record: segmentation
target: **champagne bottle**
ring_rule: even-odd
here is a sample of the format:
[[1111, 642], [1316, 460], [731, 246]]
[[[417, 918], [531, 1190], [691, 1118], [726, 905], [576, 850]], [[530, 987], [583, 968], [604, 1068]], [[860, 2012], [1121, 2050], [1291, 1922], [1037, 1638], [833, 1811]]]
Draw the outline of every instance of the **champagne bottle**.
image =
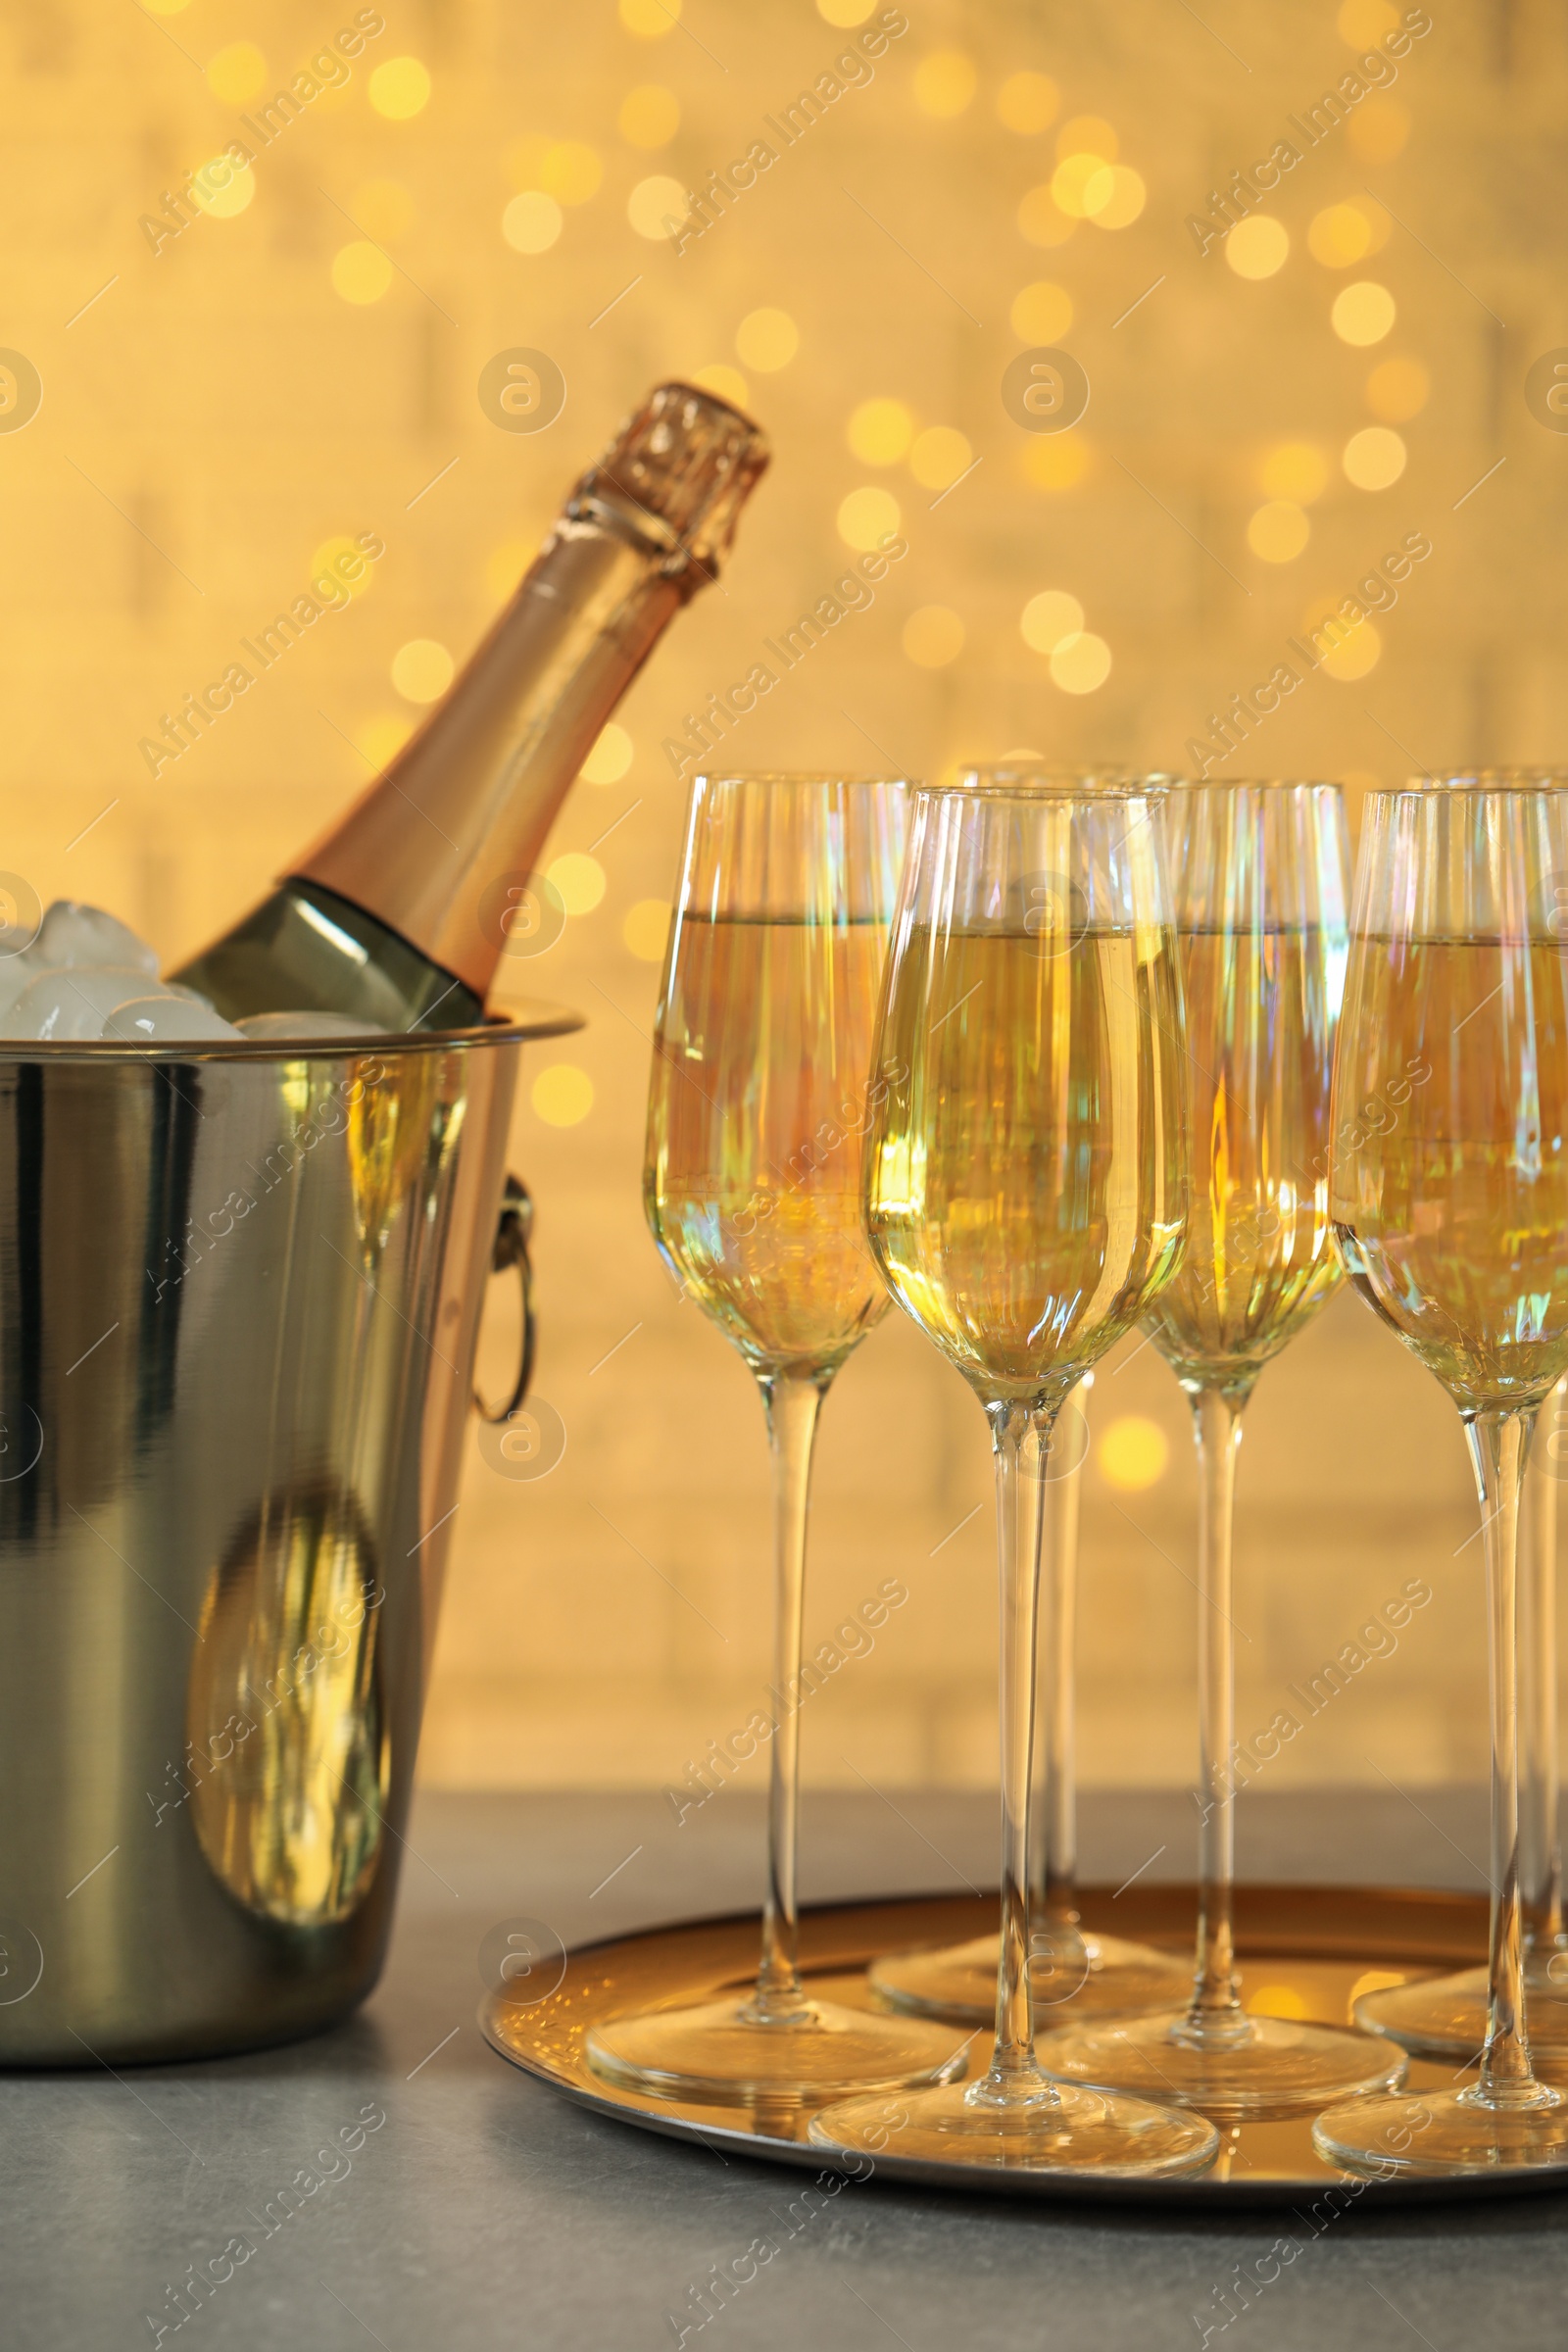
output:
[[595, 739], [676, 611], [710, 578], [727, 552], [742, 504], [768, 462], [767, 442], [752, 421], [716, 398], [680, 382], [659, 386], [576, 487], [516, 592], [441, 703], [355, 806], [238, 925], [172, 976], [208, 997], [227, 1019], [285, 1009], [346, 1013], [375, 1027], [462, 1027], [478, 1019], [519, 901], [558, 810]]

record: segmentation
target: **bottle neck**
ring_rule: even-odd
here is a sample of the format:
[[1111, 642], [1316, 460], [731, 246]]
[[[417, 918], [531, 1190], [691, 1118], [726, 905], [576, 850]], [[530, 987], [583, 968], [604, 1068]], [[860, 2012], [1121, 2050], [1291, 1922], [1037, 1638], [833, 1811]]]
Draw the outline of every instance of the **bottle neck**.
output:
[[666, 551], [601, 518], [566, 517], [555, 531], [450, 695], [347, 815], [292, 870], [288, 879], [317, 885], [366, 910], [483, 1000], [507, 941], [508, 891], [531, 876], [558, 810], [609, 714], [674, 613], [703, 577], [672, 564]]

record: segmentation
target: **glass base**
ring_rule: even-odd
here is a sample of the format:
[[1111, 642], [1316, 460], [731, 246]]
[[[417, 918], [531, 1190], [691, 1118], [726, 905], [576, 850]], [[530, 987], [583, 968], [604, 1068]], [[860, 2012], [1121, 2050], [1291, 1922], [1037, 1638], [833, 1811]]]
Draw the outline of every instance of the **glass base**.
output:
[[[1189, 1995], [1193, 1965], [1141, 1944], [1086, 1931], [1034, 1955], [1030, 1973], [1036, 2028], [1042, 2031], [1061, 2016], [1119, 2015], [1168, 2009]], [[988, 2025], [995, 2019], [1001, 1936], [992, 1934], [956, 1946], [889, 1955], [875, 1962], [867, 1973], [874, 1991], [890, 2008], [907, 2014]]]
[[1568, 2171], [1568, 2098], [1544, 2089], [1540, 2103], [1524, 2109], [1483, 2105], [1473, 2085], [1463, 2090], [1363, 2098], [1321, 2115], [1313, 2126], [1313, 2145], [1326, 2161], [1382, 2179], [1488, 2173], [1513, 2169]]
[[[1366, 2031], [1382, 2034], [1414, 2055], [1468, 2060], [1480, 2053], [1487, 2036], [1489, 1981], [1487, 1968], [1480, 1968], [1369, 1992], [1354, 2003], [1354, 2019]], [[1555, 2076], [1568, 2068], [1568, 1988], [1538, 1981], [1527, 1964], [1525, 1985], [1526, 2032], [1532, 2059], [1538, 2069]]]
[[1037, 2042], [1038, 2062], [1056, 2079], [1120, 2090], [1198, 2110], [1223, 2124], [1319, 2109], [1368, 2090], [1384, 2090], [1403, 2077], [1404, 2054], [1375, 2037], [1352, 2031], [1267, 2017], [1246, 2017], [1246, 2035], [1228, 2047], [1196, 2047], [1174, 2035], [1185, 2023], [1185, 2011], [1172, 2011], [1135, 2020], [1051, 2034]]
[[1176, 2113], [1138, 2099], [1081, 2090], [1068, 2085], [1043, 2084], [1039, 2096], [1004, 2106], [976, 2099], [975, 2090], [955, 2085], [898, 2097], [859, 2097], [825, 2109], [811, 2120], [808, 2138], [819, 2146], [959, 2165], [1028, 2169], [1075, 2175], [1167, 2178], [1200, 2172], [1213, 2160], [1219, 2136], [1203, 2118]]
[[855, 2009], [810, 1998], [795, 2014], [765, 2024], [752, 2016], [749, 1990], [691, 2007], [658, 2010], [618, 2017], [589, 2030], [586, 2056], [597, 2073], [624, 2088], [657, 2096], [735, 2104], [775, 2100], [812, 2103], [842, 2098], [851, 2091], [944, 2082], [965, 2073], [969, 2040], [951, 2026]]

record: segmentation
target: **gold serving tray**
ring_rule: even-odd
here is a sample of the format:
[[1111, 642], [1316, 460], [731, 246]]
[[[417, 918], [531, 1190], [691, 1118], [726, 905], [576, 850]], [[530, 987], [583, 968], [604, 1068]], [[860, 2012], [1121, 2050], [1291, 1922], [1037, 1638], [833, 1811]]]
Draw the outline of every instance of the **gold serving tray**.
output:
[[[749, 1984], [757, 1966], [759, 1921], [745, 1915], [685, 1924], [572, 1949], [557, 1989], [532, 2003], [492, 1994], [480, 2005], [480, 2028], [497, 2053], [594, 2112], [724, 2152], [865, 2178], [871, 2161], [808, 2145], [809, 2108], [683, 2104], [624, 2091], [594, 2075], [583, 2051], [587, 2028], [626, 2010], [692, 2002]], [[1345, 2025], [1370, 1975], [1392, 1984], [1471, 1965], [1486, 1956], [1489, 1906], [1485, 1897], [1404, 1889], [1244, 1885], [1237, 1889], [1237, 1938], [1246, 2003], [1260, 2012]], [[1227, 2128], [1214, 2166], [1196, 2179], [1152, 2183], [948, 2165], [887, 2153], [875, 2159], [874, 2174], [886, 2180], [980, 2194], [1206, 2208], [1290, 2204], [1313, 2230], [1362, 2201], [1383, 2205], [1564, 2188], [1563, 2177], [1522, 2171], [1427, 2180], [1358, 2181], [1323, 2163], [1312, 2150], [1309, 2115]], [[879, 1953], [964, 1940], [995, 1926], [996, 1899], [947, 1896], [812, 1907], [801, 1916], [802, 1966], [813, 1986], [837, 2001], [874, 2009], [862, 1972]], [[1085, 1924], [1185, 1953], [1193, 1940], [1195, 1888], [1174, 1885], [1079, 1893]], [[1412, 2061], [1410, 2088], [1448, 2087], [1466, 2071]]]

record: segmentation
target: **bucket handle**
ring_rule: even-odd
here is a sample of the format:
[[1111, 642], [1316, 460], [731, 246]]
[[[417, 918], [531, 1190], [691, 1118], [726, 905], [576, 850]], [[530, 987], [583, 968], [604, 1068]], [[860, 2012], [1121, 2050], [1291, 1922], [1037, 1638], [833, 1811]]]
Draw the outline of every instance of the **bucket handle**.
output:
[[533, 1371], [537, 1333], [528, 1244], [532, 1233], [533, 1204], [523, 1183], [512, 1173], [507, 1174], [491, 1262], [493, 1273], [504, 1273], [515, 1266], [520, 1278], [523, 1311], [521, 1356], [515, 1382], [509, 1399], [492, 1411], [475, 1389], [474, 1400], [482, 1420], [492, 1424], [503, 1424], [516, 1412], [526, 1396]]

